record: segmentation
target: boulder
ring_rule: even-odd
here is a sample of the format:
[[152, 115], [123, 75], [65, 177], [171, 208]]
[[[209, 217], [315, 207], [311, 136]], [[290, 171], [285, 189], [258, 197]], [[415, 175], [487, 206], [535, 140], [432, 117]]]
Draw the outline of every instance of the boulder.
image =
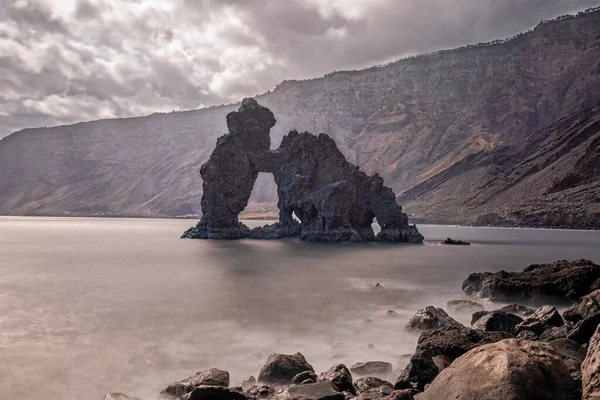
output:
[[302, 384], [308, 381], [312, 381], [309, 383], [316, 383], [318, 378], [318, 376], [312, 371], [308, 370], [298, 374], [293, 378], [291, 383], [294, 384]]
[[254, 386], [248, 389], [246, 392], [248, 395], [259, 400], [272, 398], [275, 394], [275, 389], [265, 385], [261, 385], [263, 386]]
[[596, 329], [600, 324], [600, 314], [595, 314], [576, 323], [574, 327], [571, 329], [566, 337], [578, 343], [583, 345], [588, 343], [592, 337]]
[[522, 272], [512, 272], [502, 271], [493, 273], [487, 272], [471, 274], [462, 284], [463, 291], [468, 295], [500, 302], [517, 300], [521, 302], [540, 303], [548, 299], [578, 301], [581, 297], [590, 293], [594, 290], [600, 288], [600, 267], [588, 260], [567, 261], [563, 260], [552, 263], [531, 265]]
[[391, 373], [393, 368], [392, 364], [388, 362], [378, 361], [370, 361], [366, 362], [360, 362], [356, 363], [350, 367], [350, 371], [351, 371], [353, 375], [365, 377], [366, 376], [382, 376], [387, 377]]
[[182, 396], [180, 400], [252, 400], [243, 393], [228, 388], [216, 386], [198, 386], [188, 393]]
[[560, 327], [551, 327], [543, 332], [539, 337], [539, 340], [544, 341], [549, 341], [556, 340], [564, 338], [566, 338], [568, 333], [568, 329], [566, 325], [564, 325]]
[[254, 376], [250, 376], [250, 377], [244, 380], [241, 385], [244, 390], [246, 390], [254, 386], [256, 386], [257, 382], [256, 378]]
[[439, 330], [423, 331], [418, 340], [417, 347], [408, 364], [395, 383], [395, 389], [399, 390], [415, 388], [422, 391], [425, 385], [431, 383], [440, 371], [433, 358], [437, 356], [444, 356], [446, 360], [453, 360], [470, 350], [482, 345], [513, 337], [510, 333], [502, 332], [485, 332], [463, 327], [452, 327]]
[[582, 297], [580, 301], [568, 309], [562, 314], [565, 320], [573, 322], [577, 322], [586, 318], [592, 317], [593, 315], [600, 314], [600, 290], [596, 290], [591, 293]]
[[229, 387], [229, 372], [218, 369], [212, 368], [207, 370], [196, 373], [196, 374], [185, 379], [174, 383], [169, 386], [162, 392], [175, 397], [181, 397], [185, 394], [190, 392], [199, 386], [212, 386]]
[[136, 397], [132, 397], [122, 393], [118, 393], [114, 392], [116, 393], [109, 393], [105, 395], [104, 400], [142, 400]]
[[500, 311], [493, 311], [484, 315], [473, 324], [473, 329], [480, 329], [487, 332], [500, 331], [512, 333], [516, 325], [524, 321], [522, 319], [515, 315]]
[[419, 310], [410, 320], [408, 324], [408, 327], [413, 329], [426, 330], [440, 329], [446, 327], [462, 327], [463, 325], [448, 315], [443, 309], [429, 306], [424, 309]]
[[472, 314], [471, 323], [471, 325], [473, 325], [482, 317], [490, 313], [490, 311], [489, 311], [481, 310], [483, 311], [478, 311]]
[[388, 386], [392, 389], [394, 385], [387, 381], [379, 378], [370, 376], [371, 377], [365, 377], [356, 379], [353, 384], [355, 393], [359, 395], [363, 392], [370, 390], [379, 388], [382, 386]]
[[341, 364], [336, 364], [329, 369], [318, 377], [317, 382], [331, 382], [335, 389], [341, 392], [347, 391], [352, 393], [354, 390], [352, 376], [351, 372], [345, 365]]
[[282, 389], [276, 396], [276, 400], [344, 400], [345, 396], [343, 393], [336, 391], [330, 382], [321, 382], [319, 383], [302, 385], [298, 386], [292, 386]]
[[466, 399], [473, 400], [521, 400], [525, 399], [548, 400], [578, 400], [577, 387], [562, 359], [550, 344], [512, 339], [477, 347], [455, 360], [450, 367], [441, 372], [419, 398], [419, 400]]
[[457, 312], [461, 312], [472, 313], [477, 311], [481, 311], [485, 310], [484, 306], [477, 302], [470, 300], [451, 300], [447, 302], [447, 309], [451, 311]]
[[600, 399], [600, 327], [596, 329], [596, 330], [589, 344], [586, 358], [582, 364], [581, 369], [583, 393], [582, 400], [596, 400]]
[[314, 368], [308, 363], [302, 354], [298, 353], [291, 355], [279, 354], [275, 353], [270, 356], [265, 364], [259, 372], [258, 381], [260, 385], [283, 386], [291, 383], [294, 377], [298, 374], [306, 371], [310, 371], [314, 372]]
[[528, 330], [533, 332], [539, 336], [552, 327], [559, 327], [564, 325], [564, 322], [555, 307], [546, 305], [539, 308], [522, 322], [515, 327], [515, 331], [518, 333], [524, 330]]

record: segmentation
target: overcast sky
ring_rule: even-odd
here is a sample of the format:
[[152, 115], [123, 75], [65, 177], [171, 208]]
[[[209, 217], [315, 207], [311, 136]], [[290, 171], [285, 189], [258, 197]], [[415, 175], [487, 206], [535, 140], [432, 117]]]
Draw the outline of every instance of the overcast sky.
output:
[[222, 0], [0, 0], [0, 137], [24, 127], [47, 126], [101, 118], [143, 115], [158, 111], [196, 108], [233, 101], [271, 89], [282, 80], [315, 77], [334, 70], [362, 68], [414, 54], [506, 37], [535, 26], [540, 20], [598, 5], [598, 0]]

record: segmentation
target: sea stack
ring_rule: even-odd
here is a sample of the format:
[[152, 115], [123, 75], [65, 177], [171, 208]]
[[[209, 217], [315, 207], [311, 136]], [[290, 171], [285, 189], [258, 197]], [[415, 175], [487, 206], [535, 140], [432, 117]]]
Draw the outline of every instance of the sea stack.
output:
[[[215, 239], [239, 239], [243, 238], [274, 239], [299, 236], [302, 240], [319, 242], [364, 241], [409, 242], [421, 244], [423, 237], [414, 225], [409, 225], [407, 216], [396, 202], [395, 193], [383, 184], [383, 179], [378, 175], [369, 176], [347, 161], [332, 138], [323, 133], [317, 136], [306, 132], [291, 131], [283, 138], [280, 148], [270, 151], [270, 128], [274, 126], [276, 121], [272, 112], [251, 98], [245, 98], [242, 102], [240, 109], [227, 115], [228, 133], [219, 138], [215, 149], [200, 171], [203, 180], [202, 213], [201, 221], [183, 234], [182, 238]], [[278, 223], [251, 230], [237, 218], [247, 205], [254, 184], [259, 172], [272, 173], [277, 184], [279, 215]], [[382, 230], [375, 236], [371, 225], [375, 217]], [[293, 219], [294, 214], [300, 221]]]

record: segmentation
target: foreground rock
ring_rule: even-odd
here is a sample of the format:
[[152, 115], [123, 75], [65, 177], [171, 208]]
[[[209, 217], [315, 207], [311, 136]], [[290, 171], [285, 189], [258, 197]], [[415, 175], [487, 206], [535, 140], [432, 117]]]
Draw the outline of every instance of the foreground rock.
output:
[[472, 327], [475, 329], [479, 329], [487, 332], [500, 331], [509, 333], [513, 333], [516, 326], [524, 320], [518, 316], [500, 311], [491, 311], [493, 312], [487, 313], [480, 318], [476, 320]]
[[515, 327], [515, 331], [518, 333], [524, 331], [530, 331], [539, 336], [553, 327], [560, 327], [564, 325], [564, 321], [558, 312], [555, 307], [546, 305], [537, 309], [534, 313], [530, 315], [522, 322]]
[[[217, 140], [217, 146], [206, 163], [202, 165], [200, 172], [203, 180], [202, 217], [199, 223], [183, 234], [182, 238], [219, 239], [237, 239], [249, 237], [261, 239], [274, 239], [298, 235], [302, 240], [327, 242], [350, 241], [423, 242], [423, 237], [414, 225], [409, 225], [407, 216], [396, 202], [396, 196], [391, 189], [383, 185], [383, 179], [379, 175], [369, 176], [347, 161], [332, 138], [325, 134], [315, 135], [293, 131], [284, 137], [279, 148], [274, 151], [270, 151], [270, 128], [274, 126], [276, 121], [271, 111], [259, 105], [254, 99], [245, 98], [238, 111], [229, 113], [226, 118], [229, 132]], [[239, 221], [238, 215], [247, 206], [250, 195], [259, 172], [272, 173], [276, 182], [278, 195], [279, 221], [275, 224], [251, 230]], [[372, 226], [373, 218], [377, 218], [381, 231], [375, 236]], [[300, 224], [293, 219], [294, 214], [301, 220]]]
[[437, 377], [418, 400], [466, 399], [473, 400], [521, 400], [525, 399], [548, 400], [579, 400], [579, 396], [576, 384], [562, 359], [550, 344], [510, 339], [479, 347], [470, 351], [457, 359]]
[[163, 393], [176, 397], [180, 397], [192, 391], [199, 386], [214, 386], [229, 387], [230, 381], [229, 372], [213, 368], [204, 371], [199, 372], [192, 376], [180, 381], [174, 383], [168, 386]]
[[350, 367], [350, 371], [351, 371], [353, 375], [364, 377], [369, 376], [387, 377], [392, 371], [393, 367], [391, 363], [379, 361], [371, 361], [367, 362], [360, 362], [356, 363]]
[[543, 303], [546, 299], [577, 301], [583, 296], [600, 287], [600, 267], [588, 260], [567, 261], [563, 260], [548, 264], [535, 264], [528, 267], [522, 272], [512, 272], [502, 271], [494, 273], [488, 272], [471, 274], [462, 284], [463, 291], [468, 295], [475, 296], [493, 301], [513, 301]]
[[566, 337], [578, 343], [583, 345], [588, 343], [592, 337], [596, 329], [600, 324], [600, 313], [599, 313], [579, 321], [575, 325], [568, 333]]
[[443, 309], [429, 306], [424, 309], [419, 310], [410, 320], [408, 324], [408, 327], [413, 329], [426, 330], [440, 329], [446, 327], [462, 327], [463, 325], [448, 315]]
[[252, 400], [251, 398], [240, 392], [228, 388], [216, 386], [199, 386], [189, 393], [181, 397], [181, 400]]
[[581, 367], [582, 382], [583, 390], [583, 400], [596, 400], [600, 399], [600, 326], [594, 334], [589, 344], [588, 348], [587, 355]]
[[276, 400], [345, 400], [345, 395], [335, 390], [331, 383], [332, 382], [320, 382], [322, 383], [308, 384], [304, 385], [287, 387], [277, 394]]
[[335, 389], [341, 392], [347, 391], [352, 392], [354, 391], [352, 375], [349, 369], [345, 365], [341, 364], [336, 364], [327, 371], [323, 373], [318, 377], [317, 382], [331, 382], [331, 383]]
[[563, 313], [564, 319], [568, 321], [575, 322], [588, 318], [600, 313], [600, 290], [596, 290], [591, 293], [585, 296], [583, 296], [579, 302], [568, 309]]
[[270, 356], [265, 364], [260, 371], [258, 378], [258, 382], [262, 385], [279, 386], [283, 386], [291, 383], [295, 376], [306, 371], [310, 371], [314, 373], [314, 369], [306, 360], [302, 354], [298, 353], [291, 355], [279, 354], [275, 353]]
[[483, 345], [514, 337], [506, 332], [483, 332], [464, 327], [451, 327], [445, 329], [422, 332], [418, 340], [417, 347], [408, 364], [395, 383], [395, 389], [399, 390], [415, 388], [422, 391], [426, 384], [431, 383], [438, 373], [460, 356], [472, 349]]
[[483, 311], [485, 310], [484, 306], [477, 302], [470, 300], [451, 300], [447, 302], [447, 307], [450, 311], [461, 312], [473, 313], [479, 311]]
[[555, 340], [548, 342], [553, 346], [556, 353], [562, 357], [571, 375], [578, 385], [578, 387], [581, 387], [581, 366], [586, 356], [586, 349], [575, 342], [564, 338], [562, 339]]

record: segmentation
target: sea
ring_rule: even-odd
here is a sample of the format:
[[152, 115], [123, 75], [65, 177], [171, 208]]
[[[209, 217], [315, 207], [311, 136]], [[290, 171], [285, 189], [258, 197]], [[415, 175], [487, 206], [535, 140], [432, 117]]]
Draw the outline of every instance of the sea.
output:
[[[169, 384], [211, 367], [230, 371], [232, 387], [251, 375], [256, 376], [270, 353], [302, 353], [319, 373], [337, 363], [352, 364], [363, 361], [388, 361], [399, 375], [414, 350], [419, 333], [405, 329], [409, 318], [419, 309], [431, 305], [445, 307], [447, 300], [466, 299], [460, 285], [472, 271], [520, 271], [530, 264], [585, 258], [600, 264], [600, 231], [486, 228], [430, 225], [417, 226], [426, 239], [425, 244], [329, 244], [307, 243], [294, 239], [271, 241], [242, 240], [238, 241], [181, 240], [179, 235], [195, 221], [185, 220], [29, 217], [0, 217], [0, 399], [37, 398], [64, 400], [103, 399], [105, 392], [122, 392], [145, 399], [154, 399]], [[472, 242], [472, 246], [451, 246], [439, 244], [445, 237]], [[470, 314], [450, 314], [468, 326]], [[265, 222], [248, 221], [252, 228]], [[484, 304], [490, 310], [502, 304]], [[372, 289], [378, 283], [384, 288]]]

